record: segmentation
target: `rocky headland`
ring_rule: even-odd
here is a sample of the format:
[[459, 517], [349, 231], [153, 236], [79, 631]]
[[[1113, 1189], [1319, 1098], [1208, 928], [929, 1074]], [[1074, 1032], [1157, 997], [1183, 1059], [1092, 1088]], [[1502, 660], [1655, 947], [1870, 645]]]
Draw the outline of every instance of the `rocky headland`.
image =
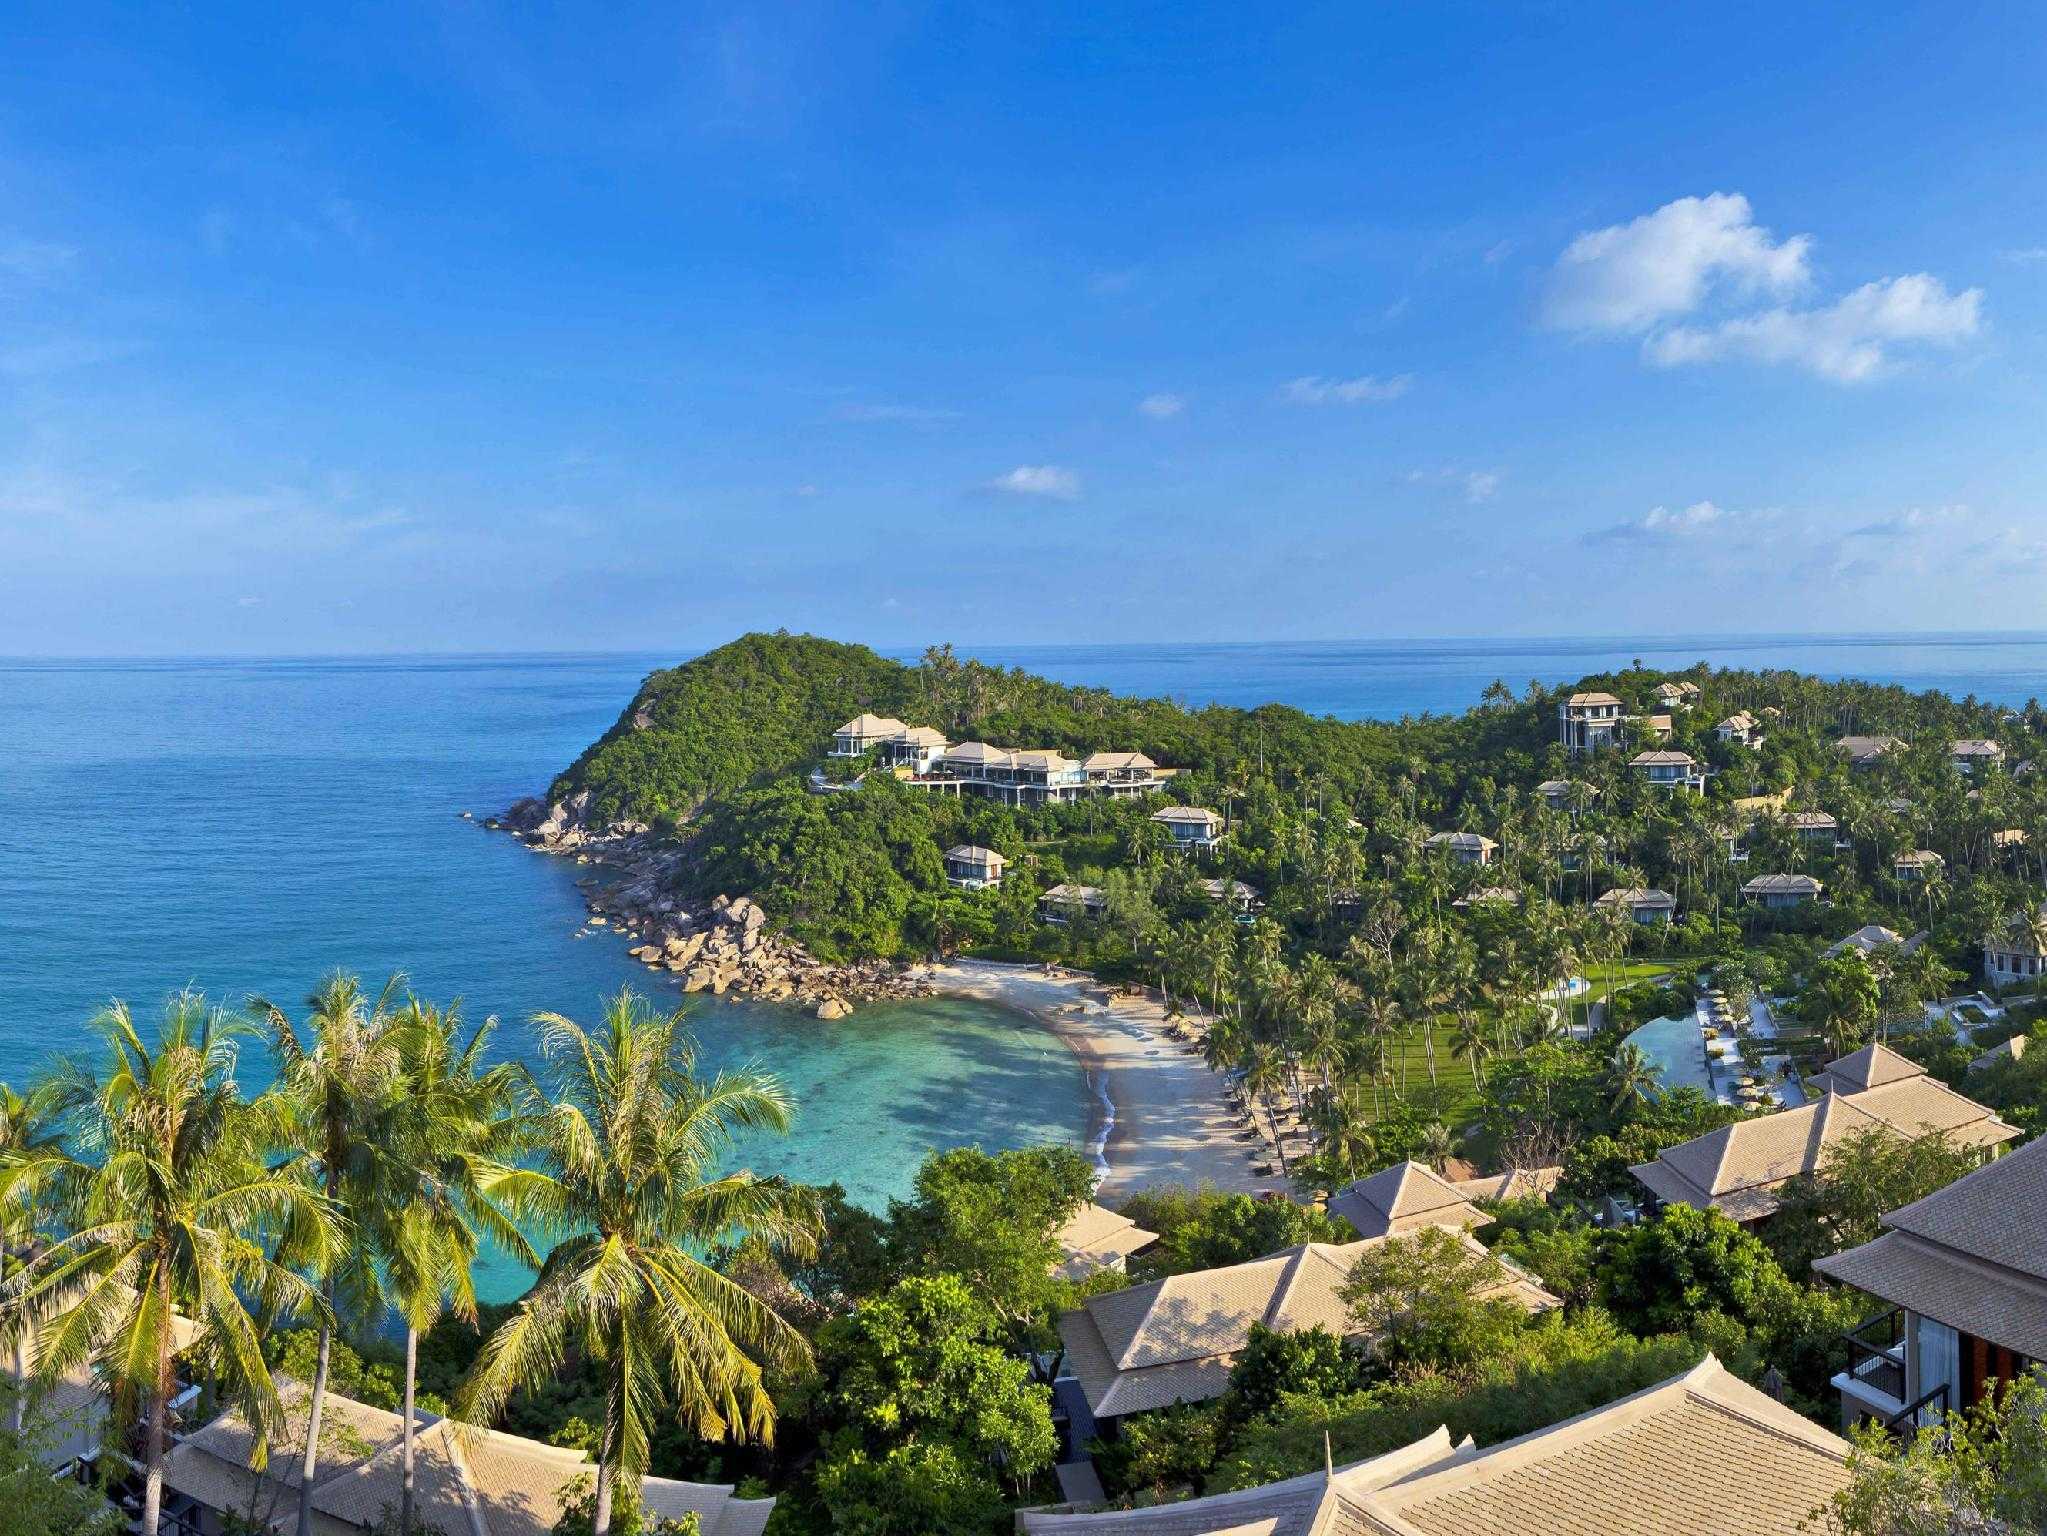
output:
[[718, 894], [706, 903], [685, 900], [688, 846], [654, 834], [646, 824], [630, 822], [591, 825], [587, 790], [552, 803], [528, 797], [482, 825], [508, 832], [536, 850], [598, 868], [602, 874], [579, 882], [594, 926], [613, 930], [632, 942], [628, 952], [651, 969], [677, 976], [683, 992], [747, 996], [801, 1008], [824, 1020], [843, 1018], [859, 1003], [933, 995], [932, 986], [892, 962], [876, 960], [841, 965], [821, 961], [785, 937], [770, 932], [766, 910], [748, 896]]

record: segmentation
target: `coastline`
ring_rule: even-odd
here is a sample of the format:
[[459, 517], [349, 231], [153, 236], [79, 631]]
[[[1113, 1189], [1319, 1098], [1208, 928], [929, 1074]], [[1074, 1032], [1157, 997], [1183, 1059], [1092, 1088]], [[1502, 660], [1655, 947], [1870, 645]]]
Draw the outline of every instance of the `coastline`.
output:
[[992, 1003], [1028, 1015], [1065, 1044], [1086, 1071], [1099, 1100], [1088, 1134], [1090, 1151], [1103, 1171], [1096, 1198], [1113, 1198], [1164, 1185], [1208, 1186], [1237, 1194], [1286, 1189], [1282, 1175], [1256, 1173], [1253, 1163], [1270, 1158], [1265, 1142], [1238, 1140], [1240, 1124], [1225, 1098], [1222, 1081], [1200, 1058], [1166, 1033], [1163, 1005], [1143, 995], [1113, 993], [1092, 977], [1067, 971], [1046, 975], [1041, 966], [958, 959], [913, 970], [935, 993]]

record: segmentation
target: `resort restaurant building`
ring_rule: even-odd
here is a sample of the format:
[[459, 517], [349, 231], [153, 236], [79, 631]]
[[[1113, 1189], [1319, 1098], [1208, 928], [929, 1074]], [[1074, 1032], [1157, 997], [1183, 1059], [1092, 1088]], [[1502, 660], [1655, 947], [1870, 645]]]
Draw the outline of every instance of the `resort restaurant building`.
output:
[[2036, 1140], [1928, 1196], [1881, 1217], [1882, 1234], [1868, 1244], [1816, 1261], [1815, 1270], [1876, 1299], [1883, 1308], [1851, 1335], [1850, 1366], [1834, 1378], [1845, 1423], [1872, 1417], [1891, 1424], [1927, 1423], [1946, 1412], [1981, 1403], [1994, 1382], [2008, 1382], [2047, 1363], [2047, 1140]]

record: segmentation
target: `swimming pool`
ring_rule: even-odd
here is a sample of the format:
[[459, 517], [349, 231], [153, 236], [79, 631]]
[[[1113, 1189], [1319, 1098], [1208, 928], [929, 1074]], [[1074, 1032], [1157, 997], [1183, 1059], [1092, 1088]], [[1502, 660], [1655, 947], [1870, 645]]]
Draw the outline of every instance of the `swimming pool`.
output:
[[1628, 1034], [1624, 1043], [1637, 1045], [1659, 1070], [1663, 1087], [1667, 1090], [1685, 1086], [1697, 1087], [1711, 1096], [1716, 1092], [1707, 1070], [1698, 1020], [1692, 1013], [1679, 1017], [1665, 1017], [1650, 1021]]

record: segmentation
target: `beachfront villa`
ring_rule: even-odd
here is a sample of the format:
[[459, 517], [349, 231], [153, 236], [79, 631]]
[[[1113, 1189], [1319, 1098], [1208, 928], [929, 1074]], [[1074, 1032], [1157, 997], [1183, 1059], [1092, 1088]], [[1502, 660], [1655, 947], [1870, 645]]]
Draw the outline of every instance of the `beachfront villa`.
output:
[[1844, 1138], [1878, 1129], [1909, 1140], [1938, 1134], [1955, 1146], [1991, 1154], [2021, 1133], [1986, 1107], [1969, 1100], [1928, 1075], [1923, 1067], [1877, 1043], [1827, 1064], [1810, 1085], [1818, 1097], [1812, 1103], [1738, 1121], [1662, 1151], [1654, 1161], [1631, 1167], [1632, 1174], [1661, 1202], [1714, 1209], [1742, 1224], [1761, 1222], [1779, 1209], [1778, 1190], [1790, 1179], [1819, 1170]]
[[942, 857], [946, 877], [949, 884], [959, 889], [974, 890], [997, 888], [1001, 885], [1007, 862], [1001, 853], [976, 845], [957, 845], [946, 850]]
[[1701, 793], [1705, 788], [1706, 769], [1687, 753], [1673, 750], [1649, 750], [1636, 754], [1630, 761], [1630, 767], [1642, 781], [1652, 786], [1672, 790], [1685, 789]]
[[2042, 906], [2039, 920], [2029, 922], [2023, 915], [1983, 939], [1983, 975], [1986, 983], [1996, 988], [2035, 983], [2047, 975], [2047, 906]]
[[1974, 776], [1986, 768], [2000, 765], [2004, 758], [2004, 750], [1995, 740], [1979, 739], [1958, 739], [1950, 743], [1949, 758], [1956, 768], [1966, 775]]
[[1747, 900], [1772, 910], [1783, 910], [1797, 908], [1817, 900], [1823, 889], [1823, 883], [1812, 876], [1801, 874], [1767, 874], [1754, 877], [1742, 886], [1742, 895]]
[[1584, 752], [1612, 746], [1616, 743], [1622, 716], [1622, 702], [1611, 693], [1592, 691], [1573, 694], [1559, 705], [1559, 740], [1566, 749], [1573, 752]]
[[1343, 1217], [1364, 1238], [1404, 1235], [1425, 1226], [1439, 1226], [1465, 1232], [1490, 1224], [1494, 1219], [1472, 1203], [1480, 1199], [1547, 1198], [1561, 1174], [1561, 1168], [1515, 1169], [1503, 1174], [1455, 1181], [1412, 1159], [1346, 1185], [1328, 1198], [1328, 1212]]
[[[1202, 1402], [1221, 1395], [1254, 1324], [1285, 1333], [1320, 1326], [1343, 1338], [1362, 1333], [1339, 1294], [1359, 1256], [1387, 1238], [1382, 1236], [1347, 1244], [1305, 1243], [1250, 1262], [1184, 1274], [1094, 1297], [1058, 1320], [1067, 1364], [1097, 1421], [1183, 1402]], [[1562, 1304], [1527, 1273], [1492, 1255], [1460, 1226], [1449, 1228], [1474, 1257], [1492, 1257], [1500, 1278], [1485, 1294], [1511, 1300], [1534, 1313]]]
[[1472, 832], [1458, 831], [1434, 833], [1425, 839], [1425, 846], [1446, 854], [1457, 863], [1482, 867], [1490, 864], [1499, 846], [1493, 839]]
[[1928, 880], [1937, 876], [1944, 867], [1944, 858], [1934, 850], [1916, 849], [1899, 853], [1893, 862], [1893, 875], [1900, 880]]
[[1674, 921], [1678, 900], [1671, 894], [1654, 888], [1615, 888], [1604, 893], [1593, 902], [1595, 908], [1624, 911], [1635, 923], [1644, 926], [1668, 926]]
[[1720, 721], [1715, 728], [1717, 738], [1724, 743], [1746, 746], [1754, 750], [1760, 750], [1764, 739], [1758, 721], [1746, 711], [1740, 711]]
[[1219, 844], [1224, 828], [1223, 818], [1216, 812], [1205, 807], [1191, 806], [1170, 806], [1152, 814], [1150, 821], [1165, 827], [1176, 849], [1183, 852], [1210, 852]]
[[1078, 915], [1096, 919], [1106, 912], [1106, 895], [1101, 888], [1082, 884], [1060, 883], [1043, 892], [1039, 899], [1040, 915], [1048, 923], [1065, 924]]
[[[260, 1471], [249, 1466], [258, 1443], [249, 1423], [232, 1410], [182, 1438], [169, 1450], [164, 1469], [164, 1529], [185, 1536], [217, 1536], [234, 1529], [291, 1529], [305, 1496], [319, 1536], [346, 1536], [390, 1529], [382, 1520], [400, 1504], [403, 1416], [327, 1391], [311, 1483], [301, 1482], [302, 1455], [310, 1393], [295, 1381], [278, 1381], [285, 1408], [285, 1429], [269, 1439], [267, 1460]], [[584, 1453], [488, 1429], [463, 1426], [421, 1411], [415, 1426], [415, 1529], [459, 1536], [548, 1536], [562, 1516], [564, 1487], [595, 1472]], [[733, 1487], [644, 1477], [637, 1500], [649, 1522], [697, 1517], [703, 1536], [760, 1536], [774, 1507], [774, 1498], [737, 1498]]]
[[1661, 1536], [1785, 1536], [1817, 1523], [1812, 1516], [1850, 1482], [1848, 1443], [1736, 1376], [1709, 1353], [1697, 1366], [1654, 1386], [1563, 1421], [1480, 1450], [1470, 1439], [1453, 1444], [1447, 1428], [1373, 1459], [1324, 1468], [1276, 1483], [1150, 1508], [1102, 1512], [1019, 1511], [1016, 1528], [1024, 1536], [1505, 1536], [1603, 1536], [1607, 1533], [1657, 1532]]
[[1158, 1234], [1139, 1227], [1132, 1219], [1092, 1201], [1085, 1203], [1051, 1234], [1062, 1255], [1051, 1272], [1058, 1278], [1078, 1282], [1105, 1271], [1124, 1272], [1129, 1258], [1156, 1243]]
[[1816, 1271], [1875, 1298], [1888, 1308], [1851, 1333], [1849, 1367], [1833, 1377], [1845, 1424], [1872, 1417], [1887, 1424], [1922, 1424], [1982, 1402], [1994, 1382], [2010, 1382], [2047, 1362], [2047, 1141], [2037, 1140], [1880, 1219], [1883, 1232], [1870, 1243], [1815, 1261]]
[[1887, 754], [1902, 747], [1904, 743], [1896, 737], [1887, 735], [1844, 735], [1835, 742], [1835, 747], [1846, 756], [1851, 767], [1861, 769], [1873, 767]]

